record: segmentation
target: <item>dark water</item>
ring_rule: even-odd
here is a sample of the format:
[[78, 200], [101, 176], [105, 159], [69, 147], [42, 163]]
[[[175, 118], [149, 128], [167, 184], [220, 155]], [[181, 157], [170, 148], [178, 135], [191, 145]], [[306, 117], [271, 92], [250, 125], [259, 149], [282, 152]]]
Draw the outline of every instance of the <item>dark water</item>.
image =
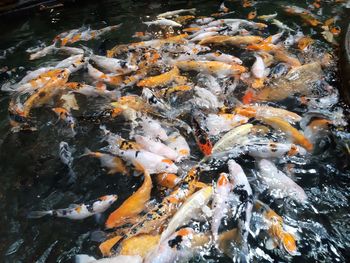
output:
[[[100, 221], [90, 218], [83, 221], [71, 221], [63, 219], [44, 218], [37, 220], [26, 220], [27, 211], [65, 207], [69, 204], [82, 202], [107, 194], [118, 193], [119, 199], [113, 208], [121, 204], [140, 183], [139, 180], [120, 176], [110, 176], [100, 168], [99, 162], [90, 158], [79, 159], [74, 162], [74, 169], [78, 175], [78, 182], [72, 186], [67, 183], [67, 169], [59, 160], [58, 149], [59, 142], [63, 140], [74, 145], [77, 157], [86, 147], [97, 149], [101, 146], [98, 129], [99, 123], [83, 119], [80, 120], [78, 134], [74, 139], [68, 137], [59, 127], [54, 125], [55, 117], [50, 109], [42, 108], [35, 111], [39, 124], [38, 131], [30, 132], [11, 133], [8, 121], [8, 95], [0, 92], [0, 252], [1, 262], [70, 262], [75, 254], [82, 253], [99, 256], [98, 243], [91, 241], [89, 237], [91, 231], [103, 229], [103, 217]], [[94, 28], [123, 23], [122, 29], [109, 35], [105, 38], [88, 42], [86, 45], [101, 53], [118, 43], [131, 43], [131, 35], [136, 31], [142, 31], [147, 28], [141, 22], [145, 17], [171, 10], [196, 7], [201, 15], [208, 15], [216, 11], [220, 3], [216, 1], [121, 1], [82, 1], [67, 7], [35, 13], [30, 17], [19, 18], [14, 21], [1, 23], [0, 50], [6, 51], [6, 57], [0, 59], [0, 68], [6, 67], [13, 72], [9, 75], [1, 72], [0, 83], [10, 79], [21, 79], [27, 70], [33, 70], [50, 62], [61, 59], [54, 55], [41, 60], [28, 61], [27, 48], [43, 43], [50, 43], [54, 36], [64, 31], [90, 24]], [[299, 185], [303, 186], [311, 203], [305, 207], [297, 207], [287, 204], [277, 204], [273, 208], [286, 219], [287, 224], [297, 228], [300, 236], [298, 248], [302, 255], [290, 258], [265, 250], [263, 245], [256, 241], [256, 245], [276, 261], [311, 262], [345, 262], [350, 256], [350, 212], [349, 197], [350, 175], [346, 161], [339, 151], [335, 150], [335, 142], [331, 140], [327, 149], [318, 153], [307, 162], [301, 161], [295, 174]], [[259, 1], [257, 7], [259, 14], [283, 13], [278, 5], [295, 3], [306, 8], [306, 1]], [[338, 14], [342, 17], [348, 11], [330, 1], [324, 1], [323, 15], [328, 16]], [[238, 18], [245, 18], [250, 9], [244, 9], [235, 1], [227, 5], [237, 12], [231, 17]], [[211, 255], [206, 258], [207, 262], [229, 262], [228, 258]], [[280, 15], [279, 19], [287, 24], [300, 23], [299, 19]], [[315, 30], [303, 25], [304, 34], [315, 33]], [[98, 103], [90, 107], [90, 111], [98, 107]], [[118, 123], [108, 123], [113, 126], [118, 127]], [[324, 41], [316, 33], [315, 38]], [[331, 83], [337, 85], [337, 78]]]

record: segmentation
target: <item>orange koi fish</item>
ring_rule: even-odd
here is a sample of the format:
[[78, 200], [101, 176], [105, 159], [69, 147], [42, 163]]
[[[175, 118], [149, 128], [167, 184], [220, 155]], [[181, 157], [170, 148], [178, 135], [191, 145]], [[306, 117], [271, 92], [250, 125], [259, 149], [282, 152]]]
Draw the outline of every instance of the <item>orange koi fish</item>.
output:
[[234, 46], [247, 45], [252, 44], [256, 44], [264, 40], [262, 38], [258, 36], [211, 36], [200, 41], [199, 44], [202, 45], [214, 44], [215, 45], [226, 45], [230, 46], [230, 45]]
[[144, 173], [144, 181], [140, 188], [131, 196], [126, 200], [123, 203], [120, 207], [110, 214], [105, 224], [106, 228], [114, 228], [122, 225], [128, 222], [129, 220], [137, 215], [145, 209], [145, 205], [149, 200], [152, 187], [152, 181], [149, 173], [146, 170]]
[[181, 180], [177, 175], [168, 173], [161, 173], [157, 175], [156, 180], [159, 185], [168, 188], [174, 188]]
[[179, 69], [175, 66], [173, 69], [165, 73], [155, 76], [144, 79], [137, 83], [138, 88], [139, 87], [145, 87], [152, 88], [160, 86], [165, 86], [169, 84], [174, 81], [178, 84], [182, 84], [186, 83], [187, 79], [186, 77], [180, 76], [180, 74]]
[[255, 208], [263, 214], [263, 216], [267, 223], [268, 227], [268, 233], [271, 239], [272, 247], [278, 246], [285, 249], [289, 254], [294, 255], [297, 253], [297, 248], [296, 241], [294, 235], [284, 230], [284, 223], [282, 217], [280, 216], [269, 207], [265, 204], [257, 200], [255, 204]]
[[309, 151], [312, 151], [313, 148], [313, 144], [300, 132], [295, 128], [289, 124], [289, 123], [278, 117], [263, 117], [262, 120], [267, 124], [271, 126], [275, 129], [279, 129], [280, 130], [287, 134], [293, 141], [293, 142], [302, 146]]

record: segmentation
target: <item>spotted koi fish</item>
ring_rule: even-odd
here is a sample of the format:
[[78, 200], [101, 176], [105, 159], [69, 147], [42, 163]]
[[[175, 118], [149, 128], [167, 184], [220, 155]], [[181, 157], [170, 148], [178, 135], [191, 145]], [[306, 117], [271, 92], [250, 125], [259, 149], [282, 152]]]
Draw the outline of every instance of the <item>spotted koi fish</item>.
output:
[[108, 195], [100, 197], [96, 200], [91, 201], [85, 204], [74, 205], [76, 204], [71, 205], [71, 208], [53, 210], [43, 211], [33, 211], [28, 214], [27, 218], [40, 218], [47, 215], [66, 218], [74, 220], [79, 220], [84, 219], [93, 215], [105, 212], [117, 199], [119, 197], [116, 195]]
[[205, 156], [211, 155], [213, 146], [207, 134], [200, 126], [200, 125], [195, 118], [192, 118], [192, 124], [194, 128], [194, 134], [197, 144], [201, 151]]

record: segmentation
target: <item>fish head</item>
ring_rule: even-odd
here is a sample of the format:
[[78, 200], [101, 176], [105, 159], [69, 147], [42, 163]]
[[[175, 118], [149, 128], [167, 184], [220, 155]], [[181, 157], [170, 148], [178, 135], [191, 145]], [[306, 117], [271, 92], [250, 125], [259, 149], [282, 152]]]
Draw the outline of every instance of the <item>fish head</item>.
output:
[[178, 170], [178, 168], [174, 163], [172, 160], [168, 159], [163, 159], [158, 165], [159, 172], [160, 171], [170, 173], [176, 174]]

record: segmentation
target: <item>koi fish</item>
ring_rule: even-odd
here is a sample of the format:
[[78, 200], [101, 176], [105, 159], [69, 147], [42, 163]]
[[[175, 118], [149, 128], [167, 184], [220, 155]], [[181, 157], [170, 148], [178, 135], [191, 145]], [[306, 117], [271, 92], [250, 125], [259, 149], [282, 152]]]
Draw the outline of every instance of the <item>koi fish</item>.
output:
[[206, 156], [210, 155], [212, 152], [212, 144], [208, 136], [204, 130], [200, 127], [200, 125], [195, 118], [192, 118], [192, 124], [194, 128], [194, 134], [196, 141], [196, 142], [202, 153]]
[[266, 222], [268, 228], [268, 232], [270, 239], [266, 242], [268, 247], [270, 247], [274, 248], [278, 246], [286, 251], [291, 255], [297, 255], [297, 247], [294, 235], [284, 230], [284, 223], [282, 217], [278, 215], [278, 214], [265, 204], [258, 200], [254, 204], [255, 209], [257, 209], [263, 216]]
[[183, 159], [185, 159], [189, 157], [190, 155], [190, 148], [186, 140], [181, 134], [177, 132], [174, 132], [169, 135], [167, 140], [165, 142], [167, 146], [177, 152], [178, 156], [176, 161], [180, 162]]
[[59, 107], [57, 108], [53, 108], [52, 111], [54, 111], [58, 117], [58, 120], [61, 120], [65, 122], [71, 129], [74, 135], [76, 133], [75, 130], [76, 122], [74, 118], [69, 111], [64, 108]]
[[238, 125], [246, 123], [248, 120], [248, 118], [242, 115], [236, 114], [209, 114], [206, 118], [206, 129], [208, 130], [208, 134], [214, 136], [226, 131], [230, 130]]
[[56, 217], [62, 217], [74, 220], [81, 220], [96, 214], [102, 213], [106, 211], [117, 199], [117, 195], [107, 195], [101, 197], [96, 200], [91, 201], [85, 204], [81, 204], [79, 205], [73, 204], [70, 208], [53, 210], [43, 211], [33, 211], [28, 214], [27, 218], [40, 218], [44, 216], [48, 215]]
[[102, 81], [108, 83], [112, 85], [118, 86], [122, 84], [123, 82], [123, 78], [119, 73], [115, 74], [106, 74], [93, 67], [91, 64], [87, 64], [88, 72], [89, 75], [93, 78], [99, 81]]
[[128, 169], [127, 168], [125, 164], [119, 157], [104, 153], [98, 152], [93, 152], [88, 149], [86, 149], [84, 155], [86, 155], [97, 158], [100, 160], [101, 166], [108, 169], [108, 174], [110, 174], [121, 173], [125, 175], [129, 175]]
[[170, 236], [162, 240], [157, 248], [145, 258], [145, 263], [158, 263], [175, 262], [179, 260], [185, 260], [185, 261], [190, 259], [192, 254], [190, 251], [191, 245], [191, 240], [193, 237], [194, 231], [190, 228], [182, 228], [174, 233]]
[[266, 15], [262, 15], [257, 17], [257, 18], [265, 21], [269, 21], [277, 17], [277, 13], [273, 13], [275, 14]]
[[[230, 181], [233, 186], [232, 190], [234, 199], [237, 203], [234, 210], [234, 217], [237, 218], [239, 234], [242, 247], [242, 252], [247, 253], [247, 240], [249, 232], [250, 226], [249, 228], [252, 213], [253, 203], [253, 195], [252, 190], [245, 174], [243, 170], [240, 165], [233, 160], [229, 160], [227, 164], [229, 169]], [[246, 253], [244, 257], [248, 256]]]
[[165, 26], [178, 27], [182, 27], [182, 25], [172, 20], [167, 19], [164, 18], [158, 19], [154, 21], [146, 22], [142, 22], [148, 26], [154, 25], [159, 26]]
[[157, 154], [153, 153], [143, 150], [118, 150], [117, 153], [120, 157], [127, 161], [131, 162], [135, 167], [138, 170], [146, 169], [150, 174], [160, 173], [164, 172], [171, 173], [177, 173], [178, 168], [173, 162], [173, 161]]
[[65, 164], [68, 167], [69, 171], [69, 176], [71, 180], [75, 180], [76, 176], [76, 175], [72, 168], [73, 160], [74, 160], [72, 156], [72, 151], [67, 142], [62, 141], [59, 145], [59, 153], [60, 159], [64, 165]]
[[234, 128], [221, 137], [220, 140], [215, 143], [212, 150], [212, 153], [216, 153], [220, 152], [225, 151], [232, 147], [236, 144], [239, 143], [239, 140], [250, 133], [254, 125], [250, 124], [245, 124]]
[[282, 22], [274, 18], [272, 20], [272, 24], [276, 25], [279, 28], [283, 30], [291, 31], [294, 32], [295, 30], [282, 23]]
[[127, 61], [114, 58], [110, 58], [102, 56], [92, 55], [91, 57], [90, 55], [90, 60], [94, 61], [98, 66], [112, 73], [126, 74], [137, 70], [138, 68], [137, 66], [131, 65], [127, 62]]
[[60, 46], [64, 46], [68, 44], [72, 44], [79, 41], [88, 41], [92, 39], [98, 38], [102, 35], [111, 31], [116, 30], [120, 28], [122, 24], [117, 24], [119, 25], [110, 26], [97, 30], [92, 30], [89, 28], [85, 30], [81, 29], [83, 28], [77, 30], [77, 29], [66, 32], [64, 32], [56, 36], [54, 39], [55, 43], [57, 41], [62, 45]]
[[160, 173], [162, 174], [158, 174], [156, 178], [158, 184], [161, 186], [168, 188], [173, 188], [178, 184], [179, 184], [181, 180], [182, 179], [177, 176], [178, 175], [166, 173]]
[[211, 230], [214, 238], [214, 240], [218, 240], [219, 227], [220, 227], [223, 218], [228, 215], [229, 209], [229, 205], [230, 193], [233, 188], [233, 186], [230, 182], [228, 178], [228, 175], [224, 173], [221, 173], [215, 187], [213, 197], [212, 207], [213, 213], [213, 217], [211, 226]]
[[120, 207], [110, 214], [105, 224], [106, 228], [115, 228], [124, 224], [144, 210], [147, 202], [149, 201], [152, 187], [152, 181], [149, 173], [144, 169], [144, 179], [143, 183], [139, 189], [127, 199], [124, 201]]
[[154, 88], [158, 86], [165, 86], [169, 84], [174, 81], [175, 82], [180, 85], [186, 83], [187, 78], [180, 75], [179, 69], [175, 66], [173, 69], [165, 73], [155, 76], [144, 79], [137, 83], [138, 88], [139, 87], [143, 87]]
[[234, 56], [220, 52], [221, 51], [217, 51], [214, 53], [208, 53], [202, 56], [205, 58], [205, 59], [210, 61], [211, 60], [227, 63], [235, 63], [241, 65], [242, 65], [243, 62], [238, 58]]
[[200, 209], [208, 203], [212, 196], [213, 190], [212, 186], [207, 186], [196, 192], [185, 201], [178, 210], [169, 222], [167, 228], [163, 231], [161, 235], [160, 242], [166, 240], [177, 228], [182, 226], [186, 224], [197, 214]]
[[282, 119], [277, 117], [265, 117], [261, 119], [267, 124], [271, 126], [275, 129], [279, 129], [292, 139], [293, 142], [299, 145], [300, 145], [309, 151], [312, 151], [313, 147], [312, 143], [300, 132], [298, 130]]
[[145, 135], [151, 138], [158, 139], [158, 138], [163, 141], [166, 141], [168, 138], [166, 131], [162, 128], [160, 123], [157, 121], [148, 117], [144, 117], [140, 124]]
[[193, 8], [189, 9], [182, 9], [171, 11], [167, 11], [169, 12], [162, 13], [158, 15], [157, 16], [158, 19], [163, 18], [173, 17], [183, 13], [188, 13], [195, 14], [196, 10], [196, 8]]
[[176, 66], [182, 70], [187, 71], [196, 71], [207, 74], [212, 74], [222, 78], [223, 77], [237, 75], [242, 73], [246, 71], [246, 68], [242, 66], [238, 65], [228, 64], [223, 62], [215, 61], [178, 61], [177, 63], [176, 61]]
[[169, 159], [174, 161], [178, 159], [178, 153], [166, 145], [162, 143], [140, 135], [136, 135], [135, 138], [136, 143], [140, 145], [144, 150], [163, 156]]
[[261, 37], [257, 36], [213, 36], [202, 40], [198, 43], [201, 45], [206, 45], [211, 44], [218, 45], [239, 46], [243, 45], [256, 44], [262, 41], [263, 40]]
[[307, 196], [302, 188], [298, 185], [291, 179], [281, 171], [277, 169], [275, 165], [271, 161], [263, 159], [258, 162], [258, 166], [261, 174], [260, 175], [261, 180], [266, 184], [267, 184], [270, 190], [279, 190], [282, 197], [287, 196], [299, 202], [303, 203], [307, 201]]
[[323, 74], [320, 63], [316, 62], [306, 64], [299, 67], [296, 67], [289, 71], [287, 75], [272, 82], [269, 87], [265, 88], [255, 95], [253, 99], [259, 101], [267, 100], [268, 101], [275, 101], [282, 100], [296, 93], [303, 95], [308, 95], [311, 91], [311, 84], [320, 79]]

